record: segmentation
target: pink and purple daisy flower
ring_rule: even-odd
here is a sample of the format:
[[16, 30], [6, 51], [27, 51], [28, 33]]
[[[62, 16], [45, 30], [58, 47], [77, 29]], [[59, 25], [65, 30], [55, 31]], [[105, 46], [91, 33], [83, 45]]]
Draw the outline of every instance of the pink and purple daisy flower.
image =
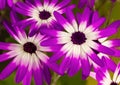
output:
[[[44, 1], [38, 0], [28, 0], [23, 3], [21, 2], [18, 2], [14, 8], [16, 11], [17, 12], [23, 15], [28, 16], [28, 18], [17, 23], [21, 25], [22, 24], [26, 25], [25, 26], [29, 24], [30, 26], [32, 23], [32, 28], [34, 27], [34, 29], [30, 29], [31, 30], [32, 30], [30, 34], [31, 35], [33, 35], [34, 32], [38, 31], [41, 26], [46, 26], [46, 28], [50, 28], [51, 29], [55, 27], [56, 29], [59, 26], [55, 19], [54, 15], [53, 14], [54, 11], [56, 11], [60, 13], [61, 14], [63, 14], [68, 6], [70, 2], [70, 0], [63, 0], [60, 2], [57, 0], [42, 0]], [[73, 5], [69, 5], [72, 7], [73, 7]]]
[[[7, 23], [5, 20], [4, 24], [6, 28], [6, 29], [9, 33], [18, 43], [12, 43], [4, 42], [0, 42], [0, 50], [6, 50], [5, 53], [0, 54], [0, 62], [2, 62], [11, 59], [13, 60], [4, 68], [0, 74], [0, 80], [2, 80], [8, 77], [12, 72], [17, 71], [15, 79], [16, 82], [18, 83], [22, 81], [23, 85], [30, 85], [30, 83], [33, 75], [35, 82], [35, 84], [38, 85], [43, 85], [43, 81], [44, 79], [47, 84], [48, 85], [50, 85], [51, 79], [51, 77], [49, 69], [47, 64], [48, 62], [49, 57], [47, 56], [45, 52], [51, 52], [51, 49], [53, 48], [42, 46], [40, 45], [42, 41], [46, 39], [45, 36], [41, 35], [40, 33], [36, 33], [35, 35], [31, 37], [27, 36], [27, 35], [23, 29], [17, 27], [13, 27]], [[15, 21], [15, 18], [13, 18], [13, 21]]]
[[[106, 66], [98, 69], [98, 68], [96, 72], [92, 72], [90, 73], [90, 76], [98, 81], [98, 85], [119, 85], [120, 84], [120, 63], [119, 62], [117, 66], [115, 65], [114, 71], [111, 70]], [[112, 71], [113, 72], [113, 76], [111, 76], [111, 74], [110, 71]], [[104, 61], [104, 63], [107, 63], [107, 62]], [[109, 63], [108, 63], [109, 64]], [[111, 78], [112, 77], [112, 78]]]
[[[98, 40], [110, 36], [117, 32], [117, 29], [120, 24], [120, 21], [113, 22], [113, 23], [104, 29], [101, 30], [99, 29], [105, 20], [105, 18], [101, 18], [99, 17], [97, 12], [94, 12], [93, 15], [89, 8], [86, 8], [83, 13], [84, 14], [78, 14], [77, 17], [77, 22], [71, 10], [69, 8], [66, 13], [67, 19], [66, 19], [61, 15], [58, 12], [54, 12], [55, 17], [58, 22], [62, 25], [64, 29], [62, 31], [43, 29], [41, 29], [41, 33], [48, 34], [46, 35], [51, 36], [50, 38], [41, 43], [41, 45], [46, 46], [61, 46], [61, 49], [50, 58], [50, 61], [53, 62], [58, 61], [56, 60], [62, 59], [62, 61], [60, 65], [60, 70], [59, 68], [60, 73], [68, 73], [68, 75], [72, 76], [77, 72], [78, 72], [81, 67], [82, 69], [82, 76], [84, 80], [87, 76], [89, 76], [91, 65], [89, 59], [90, 59], [95, 63], [100, 66], [103, 66], [103, 62], [102, 61], [97, 55], [99, 53], [103, 53], [109, 55], [114, 55], [114, 53], [113, 49], [112, 49], [107, 46], [102, 45], [102, 43]], [[91, 16], [92, 14], [92, 18]]]

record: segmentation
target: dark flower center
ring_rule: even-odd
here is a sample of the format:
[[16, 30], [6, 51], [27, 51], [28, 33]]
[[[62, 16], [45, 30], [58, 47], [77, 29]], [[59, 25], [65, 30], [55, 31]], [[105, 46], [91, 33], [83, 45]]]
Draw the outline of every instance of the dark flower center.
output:
[[37, 48], [33, 43], [29, 42], [28, 42], [24, 44], [23, 47], [24, 51], [30, 53], [30, 54], [35, 53], [35, 52], [37, 49]]
[[113, 82], [109, 85], [119, 85], [117, 83]]
[[78, 44], [79, 45], [83, 44], [86, 40], [85, 34], [81, 32], [77, 32], [73, 33], [71, 37], [71, 42], [72, 40], [73, 44]]
[[39, 13], [39, 17], [40, 19], [44, 20], [48, 19], [51, 15], [50, 12], [44, 10]]

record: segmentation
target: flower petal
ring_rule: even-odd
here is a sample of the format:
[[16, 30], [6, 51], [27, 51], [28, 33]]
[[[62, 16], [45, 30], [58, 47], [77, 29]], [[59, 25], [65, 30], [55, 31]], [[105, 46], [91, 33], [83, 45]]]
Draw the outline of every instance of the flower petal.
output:
[[89, 61], [87, 57], [85, 60], [85, 58], [81, 60], [81, 64], [82, 72], [82, 79], [85, 79], [89, 76], [91, 67]]
[[117, 31], [117, 29], [120, 25], [120, 20], [119, 20], [117, 21], [116, 21], [111, 24], [106, 28], [100, 31], [99, 36], [100, 34], [100, 38], [107, 37], [108, 37], [116, 33]]
[[0, 80], [2, 80], [6, 78], [10, 75], [11, 75], [13, 71], [17, 68], [17, 65], [12, 61], [13, 62], [9, 62], [11, 63], [9, 64], [4, 68], [6, 69], [2, 69], [4, 70], [0, 73]]
[[61, 15], [57, 12], [54, 12], [54, 15], [57, 20], [64, 28], [67, 32], [72, 33], [75, 31], [71, 25], [72, 24], [68, 23], [68, 21]]
[[69, 68], [71, 61], [71, 60], [68, 56], [66, 59], [65, 57], [60, 65], [60, 70], [59, 68], [60, 73], [63, 73], [63, 75], [66, 70], [67, 72], [67, 68]]
[[68, 72], [67, 72], [69, 76], [73, 76], [80, 70], [81, 64], [79, 59], [73, 58], [71, 60], [70, 67], [68, 68]]
[[34, 69], [33, 71], [33, 75], [35, 82], [36, 85], [43, 85], [42, 70], [41, 68], [37, 69]]
[[20, 83], [24, 78], [27, 72], [28, 68], [29, 67], [23, 66], [19, 66], [18, 70], [17, 71], [15, 79], [16, 83]]
[[32, 75], [32, 71], [29, 72], [28, 70], [27, 73], [26, 73], [24, 78], [22, 82], [23, 84], [24, 85], [30, 85], [31, 83]]
[[44, 65], [43, 72], [44, 76], [43, 74], [45, 81], [46, 81], [48, 85], [50, 85], [51, 81], [51, 76], [50, 71], [48, 67], [49, 66]]

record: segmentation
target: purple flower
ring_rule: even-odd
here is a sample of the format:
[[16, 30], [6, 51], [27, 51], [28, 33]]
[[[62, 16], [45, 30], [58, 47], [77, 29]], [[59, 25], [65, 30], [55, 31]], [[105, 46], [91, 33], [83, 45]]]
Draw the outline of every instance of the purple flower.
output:
[[[120, 55], [120, 50], [117, 50], [117, 48], [115, 48], [120, 46], [120, 39], [116, 39], [106, 40], [109, 38], [101, 38], [103, 39], [98, 39], [101, 44], [112, 49], [112, 51], [113, 49], [115, 53], [114, 54], [115, 57], [119, 57]], [[110, 70], [113, 71], [115, 70], [115, 64], [109, 56], [110, 55], [107, 55], [103, 53], [98, 53], [97, 55], [100, 59], [104, 58], [106, 60], [102, 62], [107, 62], [105, 63]], [[90, 59], [90, 61], [93, 66], [95, 70], [102, 67], [100, 67], [100, 66], [95, 63], [93, 63], [95, 62]]]
[[[38, 85], [43, 85], [43, 81], [44, 79], [47, 83], [47, 85], [50, 85], [51, 79], [51, 77], [48, 66], [47, 67], [49, 57], [43, 52], [51, 52], [51, 49], [53, 49], [49, 47], [45, 47], [40, 45], [42, 41], [46, 39], [45, 36], [41, 35], [40, 33], [36, 33], [34, 36], [30, 37], [26, 35], [25, 31], [20, 28], [16, 27], [13, 28], [13, 27], [6, 22], [4, 22], [6, 29], [9, 33], [18, 43], [12, 43], [4, 42], [0, 42], [0, 50], [6, 50], [8, 51], [0, 55], [0, 62], [6, 61], [7, 60], [12, 59], [12, 60], [3, 70], [0, 74], [0, 80], [2, 80], [8, 77], [11, 73], [17, 69], [16, 77], [15, 79], [17, 83], [21, 82], [22, 80], [23, 84], [24, 85], [30, 85], [30, 83], [33, 75], [35, 82], [35, 84]], [[13, 21], [15, 21], [14, 19]]]
[[115, 0], [111, 0], [113, 3], [117, 1]]
[[109, 55], [113, 55], [114, 53], [114, 51], [110, 48], [107, 46], [102, 45], [102, 43], [98, 40], [110, 36], [117, 32], [117, 29], [120, 23], [120, 21], [113, 22], [113, 23], [104, 29], [100, 30], [99, 28], [103, 23], [105, 20], [105, 18], [101, 18], [99, 17], [97, 12], [94, 12], [92, 16], [90, 15], [92, 14], [88, 7], [87, 7], [81, 15], [78, 14], [77, 17], [77, 22], [71, 10], [69, 8], [66, 13], [67, 19], [67, 20], [61, 15], [57, 12], [54, 12], [56, 19], [63, 27], [64, 28], [62, 31], [43, 29], [42, 28], [41, 33], [45, 33], [49, 36], [51, 36], [50, 38], [42, 42], [41, 45], [46, 46], [61, 46], [61, 49], [50, 58], [51, 63], [52, 62], [62, 59], [62, 61], [60, 65], [60, 70], [59, 68], [60, 73], [64, 73], [66, 72], [69, 74], [67, 75], [73, 76], [81, 67], [82, 69], [82, 74], [83, 79], [87, 77], [88, 76], [90, 72], [91, 66], [89, 59], [90, 59], [95, 63], [100, 66], [103, 66], [102, 60], [96, 55], [99, 53], [103, 53]]
[[96, 70], [98, 71], [94, 72], [91, 72], [91, 75], [89, 75], [98, 81], [98, 85], [119, 85], [120, 83], [120, 62], [115, 68], [114, 72], [112, 73], [114, 73], [112, 79], [111, 77], [111, 73], [110, 73], [108, 68], [106, 67], [100, 68]]
[[[11, 6], [16, 3], [18, 0], [0, 0], [0, 10], [3, 9], [8, 5], [9, 7], [13, 7]], [[19, 1], [20, 1], [21, 0], [19, 0]]]
[[86, 6], [90, 8], [92, 8], [94, 6], [95, 0], [79, 0], [78, 7], [81, 8], [85, 7]]
[[14, 9], [19, 13], [23, 15], [28, 16], [28, 18], [24, 20], [23, 19], [20, 23], [19, 21], [20, 26], [22, 22], [23, 26], [25, 26], [29, 24], [30, 25], [31, 23], [33, 28], [34, 26], [34, 29], [29, 29], [32, 30], [30, 34], [31, 35], [37, 31], [38, 31], [38, 30], [40, 27], [45, 25], [47, 28], [52, 28], [50, 29], [54, 28], [55, 25], [56, 29], [58, 27], [57, 25], [56, 27], [57, 23], [54, 17], [53, 12], [56, 11], [60, 13], [61, 14], [63, 14], [64, 13], [66, 9], [68, 4], [69, 4], [70, 0], [62, 0], [62, 2], [58, 2], [58, 0], [50, 0], [52, 1], [48, 0], [42, 0], [44, 1], [43, 3], [39, 0], [32, 0], [34, 1], [30, 0], [28, 0], [24, 3], [18, 2], [15, 8], [14, 6]]

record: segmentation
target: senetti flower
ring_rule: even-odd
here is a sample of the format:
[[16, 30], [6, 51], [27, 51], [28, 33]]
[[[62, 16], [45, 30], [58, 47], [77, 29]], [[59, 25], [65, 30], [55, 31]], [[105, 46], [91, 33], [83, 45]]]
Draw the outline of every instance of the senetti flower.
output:
[[48, 36], [52, 36], [50, 38], [41, 43], [41, 45], [46, 46], [61, 46], [61, 49], [50, 58], [50, 60], [51, 62], [56, 61], [60, 59], [62, 59], [62, 61], [60, 65], [60, 70], [58, 70], [62, 73], [68, 73], [68, 75], [73, 76], [81, 67], [82, 69], [82, 76], [84, 80], [87, 76], [88, 76], [90, 71], [91, 65], [89, 61], [89, 58], [95, 63], [100, 66], [103, 66], [103, 64], [101, 60], [97, 55], [98, 51], [99, 53], [103, 53], [109, 55], [113, 55], [114, 53], [114, 51], [110, 48], [106, 46], [102, 45], [102, 43], [97, 39], [99, 39], [111, 36], [112, 35], [117, 32], [117, 27], [119, 26], [120, 22], [120, 21], [113, 22], [113, 23], [104, 29], [100, 30], [99, 28], [105, 20], [105, 18], [100, 18], [97, 14], [99, 13], [95, 12], [93, 14], [91, 18], [91, 16], [92, 12], [88, 9], [90, 8], [86, 8], [83, 13], [82, 15], [77, 14], [77, 22], [71, 10], [69, 8], [66, 13], [67, 19], [66, 19], [61, 15], [57, 12], [54, 12], [56, 19], [63, 27], [64, 29], [61, 31], [54, 30], [50, 30], [44, 29], [40, 32], [45, 34], [45, 32]]
[[11, 6], [17, 2], [17, 1], [21, 1], [19, 0], [0, 0], [0, 10], [4, 9], [8, 4], [9, 7], [13, 7]]
[[95, 1], [96, 0], [79, 0], [78, 7], [81, 8], [85, 7], [86, 6], [90, 8], [93, 8]]
[[16, 27], [14, 28], [11, 26], [6, 22], [4, 22], [6, 29], [9, 33], [18, 43], [12, 43], [4, 42], [0, 42], [0, 50], [6, 50], [8, 51], [0, 55], [0, 62], [6, 61], [7, 60], [12, 59], [12, 60], [3, 70], [0, 74], [0, 80], [2, 80], [8, 77], [13, 71], [17, 70], [16, 77], [15, 79], [17, 83], [21, 82], [22, 80], [23, 84], [24, 85], [31, 85], [30, 83], [33, 75], [35, 82], [36, 85], [43, 85], [43, 81], [44, 79], [47, 84], [48, 85], [50, 85], [51, 79], [50, 73], [47, 64], [49, 57], [45, 54], [46, 50], [47, 52], [51, 51], [51, 48], [42, 46], [40, 44], [45, 38], [46, 37], [40, 34], [41, 33], [36, 33], [34, 36], [30, 37], [25, 33], [25, 31], [20, 28]]
[[[120, 50], [119, 50], [115, 48], [120, 46], [120, 39], [114, 39], [108, 40], [108, 38], [102, 38], [97, 40], [103, 45], [112, 49], [113, 51], [114, 49], [115, 54], [114, 52], [114, 57], [119, 57], [120, 55]], [[95, 51], [97, 55], [100, 59], [104, 58], [105, 61], [103, 61], [107, 63], [105, 63], [110, 70], [113, 71], [115, 70], [115, 66], [116, 66], [112, 59], [109, 57], [110, 56], [103, 53], [99, 53], [98, 51]], [[102, 67], [100, 67], [100, 66], [95, 63], [90, 59], [91, 65], [92, 63], [95, 70]]]
[[111, 71], [106, 67], [100, 68], [95, 72], [91, 72], [91, 75], [90, 76], [98, 81], [98, 85], [119, 85], [120, 83], [120, 62], [116, 67], [113, 73], [113, 75], [111, 79], [111, 75], [109, 71]]
[[32, 0], [27, 0], [25, 3], [18, 2], [15, 8], [15, 10], [19, 13], [23, 15], [28, 16], [28, 18], [24, 20], [19, 23], [21, 26], [21, 23], [25, 25], [24, 26], [32, 24], [32, 27], [34, 27], [34, 29], [29, 29], [33, 31], [29, 34], [32, 35], [33, 35], [34, 32], [38, 31], [38, 29], [42, 26], [46, 26], [48, 28], [52, 28], [50, 29], [54, 28], [55, 25], [56, 27], [57, 23], [54, 17], [53, 12], [56, 11], [60, 13], [61, 14], [63, 14], [64, 13], [66, 9], [68, 4], [69, 4], [70, 0], [63, 0], [60, 2], [57, 1], [59, 0], [50, 0], [52, 1], [48, 0], [43, 0], [43, 2], [40, 0], [33, 0], [35, 2], [30, 1]]

